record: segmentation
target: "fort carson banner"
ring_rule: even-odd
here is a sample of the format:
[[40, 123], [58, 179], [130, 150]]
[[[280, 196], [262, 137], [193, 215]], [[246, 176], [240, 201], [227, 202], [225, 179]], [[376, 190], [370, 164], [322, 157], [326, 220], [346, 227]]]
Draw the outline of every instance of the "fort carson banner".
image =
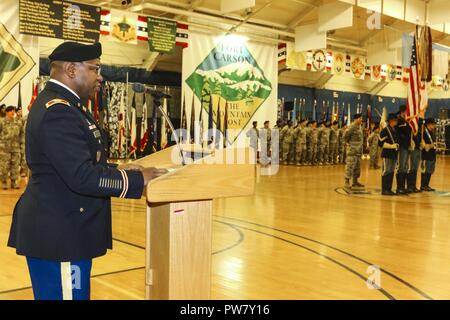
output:
[[21, 82], [22, 101], [25, 114], [29, 102], [31, 101], [33, 80], [38, 76], [38, 62], [39, 58], [38, 43], [38, 37], [19, 34], [19, 2], [16, 0], [2, 0], [0, 3], [0, 96], [0, 102], [9, 105], [17, 106], [19, 81]]
[[[229, 130], [226, 139], [232, 145], [238, 138], [243, 139], [247, 130], [252, 127], [252, 121], [258, 121], [258, 127], [261, 128], [265, 120], [269, 120], [273, 126], [277, 116], [277, 91], [278, 81], [277, 56], [278, 46], [251, 42], [235, 36], [217, 37], [191, 32], [189, 47], [183, 50], [183, 61], [182, 78], [183, 82], [182, 93], [185, 103], [185, 114], [191, 115], [187, 122], [190, 128], [193, 121], [202, 121], [202, 129], [207, 131], [208, 126], [220, 130], [225, 136], [225, 130]], [[208, 121], [212, 115], [213, 122]]]

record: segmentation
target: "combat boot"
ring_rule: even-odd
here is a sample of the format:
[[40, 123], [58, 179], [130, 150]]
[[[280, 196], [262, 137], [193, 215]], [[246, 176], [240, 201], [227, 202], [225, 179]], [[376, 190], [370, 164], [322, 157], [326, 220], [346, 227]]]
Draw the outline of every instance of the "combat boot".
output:
[[358, 178], [354, 178], [353, 185], [353, 187], [362, 188], [364, 187], [364, 185], [358, 182]]
[[345, 182], [345, 186], [343, 187], [350, 189], [351, 188], [350, 179], [347, 179], [346, 177]]

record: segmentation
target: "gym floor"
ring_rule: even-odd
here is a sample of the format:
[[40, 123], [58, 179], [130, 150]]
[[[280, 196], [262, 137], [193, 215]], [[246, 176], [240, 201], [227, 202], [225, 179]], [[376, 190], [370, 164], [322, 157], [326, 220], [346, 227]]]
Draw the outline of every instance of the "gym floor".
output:
[[[450, 159], [439, 155], [435, 172], [429, 184], [438, 191], [404, 196], [382, 197], [379, 193], [381, 179], [379, 170], [368, 169], [368, 160], [363, 160], [361, 182], [365, 184], [367, 193], [349, 194], [342, 188], [344, 165], [315, 167], [281, 166], [278, 175], [258, 177], [255, 196], [215, 200], [213, 215], [212, 299], [450, 299]], [[113, 199], [113, 225], [114, 249], [105, 256], [94, 260], [92, 283], [92, 299], [144, 299], [145, 218], [146, 199], [136, 200]], [[24, 189], [26, 181], [22, 181], [20, 190], [0, 190], [0, 259], [2, 263], [0, 270], [0, 299], [33, 299], [31, 285], [24, 257], [17, 256], [14, 250], [6, 246], [14, 205]], [[367, 277], [376, 278], [379, 267], [380, 290], [367, 285]]]

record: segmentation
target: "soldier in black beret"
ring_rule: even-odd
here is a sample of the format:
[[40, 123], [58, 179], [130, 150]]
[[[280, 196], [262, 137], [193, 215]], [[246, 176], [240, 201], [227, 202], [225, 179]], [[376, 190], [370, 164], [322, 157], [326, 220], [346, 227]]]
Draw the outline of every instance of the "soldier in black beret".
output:
[[[86, 45], [73, 42], [65, 42], [56, 48], [49, 56], [51, 62], [50, 79], [43, 91], [39, 94], [30, 111], [26, 131], [26, 154], [31, 176], [27, 189], [16, 205], [14, 212], [8, 245], [17, 249], [17, 254], [26, 256], [31, 278], [35, 299], [90, 299], [90, 275], [93, 258], [104, 255], [108, 249], [112, 249], [111, 197], [132, 198], [139, 199], [149, 181], [167, 172], [156, 168], [145, 168], [135, 165], [118, 166], [107, 162], [106, 141], [99, 125], [87, 109], [86, 102], [94, 97], [100, 86], [102, 79], [100, 72], [100, 57], [102, 52], [100, 43]], [[74, 269], [77, 280], [74, 286], [71, 276]]]
[[426, 118], [425, 123], [422, 146], [422, 161], [421, 166], [422, 170], [421, 179], [421, 191], [435, 191], [435, 189], [431, 188], [429, 184], [431, 177], [435, 170], [436, 158], [435, 132], [436, 124], [435, 120], [432, 118]]

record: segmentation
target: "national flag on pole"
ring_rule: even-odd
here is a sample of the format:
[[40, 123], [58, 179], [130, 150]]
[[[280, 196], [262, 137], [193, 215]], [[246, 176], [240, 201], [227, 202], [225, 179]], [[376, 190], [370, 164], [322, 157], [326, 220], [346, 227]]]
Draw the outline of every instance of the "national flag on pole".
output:
[[151, 135], [150, 140], [152, 144], [152, 148], [153, 152], [156, 152], [158, 150], [157, 147], [157, 109], [158, 107], [154, 102], [152, 108], [152, 113], [149, 131]]
[[296, 124], [297, 116], [297, 100], [298, 99], [294, 98], [292, 114], [292, 118], [291, 118], [295, 127]]
[[223, 135], [224, 137], [224, 142], [223, 144], [225, 148], [227, 146], [228, 138], [227, 130], [228, 128], [228, 100], [225, 104], [225, 108], [224, 123]]
[[372, 120], [372, 115], [371, 106], [369, 105], [367, 105], [367, 121], [366, 119], [367, 123], [367, 127], [366, 127], [369, 131], [370, 133]]
[[413, 132], [415, 136], [418, 131], [418, 115], [420, 111], [421, 103], [421, 84], [419, 72], [419, 68], [417, 58], [417, 30], [416, 30], [413, 42], [410, 67], [409, 74], [409, 82], [407, 94], [407, 111], [406, 109], [407, 118], [410, 118], [409, 123]]
[[347, 122], [347, 126], [350, 126], [351, 124], [351, 107], [349, 103], [348, 105], [348, 109]]
[[38, 85], [37, 83], [35, 84], [33, 79], [32, 86], [32, 96], [29, 104], [27, 108], [28, 110], [29, 112], [31, 108], [38, 95]]
[[387, 126], [387, 111], [386, 107], [383, 107], [383, 109], [380, 121], [380, 128], [383, 128]]
[[125, 91], [125, 88], [119, 88], [120, 92], [120, 101], [118, 118], [119, 122], [118, 131], [118, 147], [119, 155], [121, 155], [125, 148], [124, 149], [124, 144], [126, 144], [125, 127], [125, 99], [124, 95]]
[[135, 100], [136, 95], [134, 94], [133, 96], [131, 108], [131, 113], [130, 134], [130, 140], [131, 144], [130, 149], [130, 155], [136, 155], [137, 145], [137, 130], [136, 125], [137, 121], [136, 116], [136, 98]]
[[20, 110], [22, 109], [22, 104], [21, 89], [21, 83], [19, 80], [18, 95], [17, 109]]
[[316, 112], [317, 112], [316, 108], [317, 110], [317, 102], [318, 101], [314, 100], [313, 109], [312, 119], [313, 121], [317, 121], [317, 117], [318, 119]]
[[191, 108], [191, 112], [189, 130], [189, 134], [190, 140], [189, 138], [190, 143], [194, 143], [195, 139], [195, 96], [194, 92], [193, 92]]
[[185, 107], [185, 96], [183, 96], [182, 110], [181, 113], [181, 119], [180, 123], [181, 133], [179, 139], [180, 137], [180, 142], [183, 143], [187, 141], [187, 137], [186, 137], [182, 134], [186, 134], [187, 128], [186, 105]]
[[142, 123], [141, 123], [140, 150], [142, 152], [144, 152], [148, 142], [148, 124], [147, 120], [148, 114], [147, 104], [146, 102], [145, 95], [144, 93], [143, 110]]
[[221, 126], [220, 109], [220, 97], [219, 100], [217, 110], [216, 126], [216, 130], [215, 143], [216, 148], [219, 148], [221, 131]]
[[213, 124], [214, 120], [213, 119], [213, 107], [212, 102], [212, 98], [211, 94], [209, 99], [208, 114], [208, 135], [211, 134], [211, 136], [208, 136], [208, 145], [212, 143], [214, 138], [213, 134], [212, 136]]
[[[167, 124], [165, 119], [164, 116], [161, 116], [161, 126], [160, 130], [161, 134], [161, 149], [165, 149], [168, 145], [167, 132]], [[162, 107], [165, 113], [167, 114], [167, 98], [164, 98]]]
[[203, 145], [203, 99], [202, 97], [200, 106], [199, 121], [198, 119], [199, 123], [199, 144], [202, 145]]

